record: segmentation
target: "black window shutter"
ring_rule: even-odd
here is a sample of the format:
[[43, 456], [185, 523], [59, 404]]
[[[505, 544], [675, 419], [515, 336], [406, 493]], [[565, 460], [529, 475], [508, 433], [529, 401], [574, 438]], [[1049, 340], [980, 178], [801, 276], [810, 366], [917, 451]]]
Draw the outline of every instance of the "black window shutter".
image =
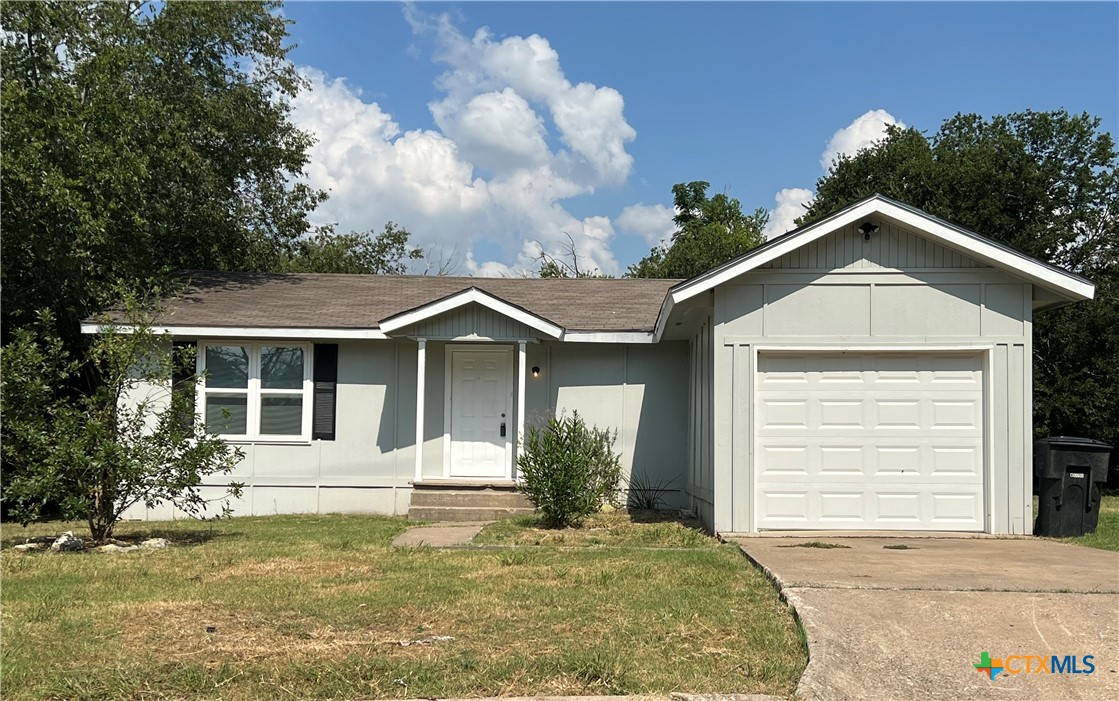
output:
[[314, 355], [313, 379], [314, 385], [312, 439], [335, 440], [336, 388], [337, 382], [338, 348], [337, 344], [314, 344]]
[[187, 401], [183, 404], [183, 414], [180, 419], [183, 430], [190, 430], [194, 423], [194, 415], [197, 410], [196, 403], [196, 388], [194, 380], [196, 375], [195, 357], [192, 353], [189, 357], [184, 357], [184, 349], [196, 346], [195, 342], [189, 341], [173, 341], [172, 376], [172, 406], [178, 406], [177, 397], [182, 396], [187, 397]]

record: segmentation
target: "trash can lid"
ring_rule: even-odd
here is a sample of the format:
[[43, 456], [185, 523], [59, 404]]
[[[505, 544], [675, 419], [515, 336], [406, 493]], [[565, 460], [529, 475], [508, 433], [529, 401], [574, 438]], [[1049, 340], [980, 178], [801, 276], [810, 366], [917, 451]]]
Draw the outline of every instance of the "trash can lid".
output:
[[1060, 445], [1090, 447], [1101, 449], [1111, 450], [1112, 446], [1104, 442], [1099, 440], [1081, 437], [1059, 436], [1040, 439], [1040, 441], [1053, 445]]

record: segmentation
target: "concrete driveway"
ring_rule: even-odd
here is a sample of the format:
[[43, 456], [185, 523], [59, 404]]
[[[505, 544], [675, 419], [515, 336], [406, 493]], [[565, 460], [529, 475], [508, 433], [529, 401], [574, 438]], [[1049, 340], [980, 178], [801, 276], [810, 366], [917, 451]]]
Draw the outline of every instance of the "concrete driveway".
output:
[[[810, 661], [796, 691], [801, 698], [822, 701], [853, 699], [1054, 699], [1119, 699], [1119, 553], [1035, 539], [865, 537], [812, 536], [736, 538], [745, 553], [773, 578], [802, 621], [809, 643]], [[1013, 655], [1051, 657], [1095, 655], [1093, 674], [1026, 673], [1036, 662], [1008, 658]], [[984, 650], [1021, 674], [1004, 673], [992, 681], [973, 667]], [[805, 547], [822, 543], [843, 546], [835, 548]]]

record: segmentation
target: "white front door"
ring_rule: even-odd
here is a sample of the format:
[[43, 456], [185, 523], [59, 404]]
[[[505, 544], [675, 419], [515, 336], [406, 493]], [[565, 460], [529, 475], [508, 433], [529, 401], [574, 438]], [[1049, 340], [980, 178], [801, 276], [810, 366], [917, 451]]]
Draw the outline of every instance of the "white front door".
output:
[[761, 354], [757, 379], [755, 457], [757, 527], [761, 529], [876, 529], [984, 531], [983, 357], [979, 355], [923, 353], [852, 353]]
[[451, 350], [450, 414], [448, 476], [454, 478], [511, 478], [511, 439], [513, 424], [510, 389], [512, 359], [510, 350], [456, 350]]

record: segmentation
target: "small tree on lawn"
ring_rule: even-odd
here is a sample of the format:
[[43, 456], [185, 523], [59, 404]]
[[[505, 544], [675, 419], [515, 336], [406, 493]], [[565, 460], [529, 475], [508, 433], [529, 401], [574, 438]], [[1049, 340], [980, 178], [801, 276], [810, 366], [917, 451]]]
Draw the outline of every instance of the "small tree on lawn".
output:
[[[151, 507], [166, 501], [192, 516], [204, 517], [208, 503], [197, 490], [207, 476], [230, 473], [243, 454], [207, 431], [194, 410], [194, 391], [169, 391], [173, 377], [185, 385], [179, 389], [194, 390], [193, 349], [176, 348], [152, 331], [150, 319], [135, 302], [129, 302], [122, 327], [108, 323], [92, 341], [84, 363], [68, 356], [61, 341], [51, 331], [53, 320], [48, 312], [41, 313], [37, 326], [17, 330], [2, 355], [3, 464], [16, 468], [7, 486], [6, 498], [11, 515], [25, 524], [37, 519], [46, 504], [57, 504], [63, 518], [87, 521], [93, 540], [107, 540], [124, 511], [139, 503]], [[59, 390], [80, 372], [90, 376], [89, 390], [67, 394]], [[241, 484], [229, 483], [229, 494], [239, 497]], [[191, 368], [189, 379], [181, 379], [175, 368]], [[229, 506], [223, 502], [219, 516], [229, 515]]]

